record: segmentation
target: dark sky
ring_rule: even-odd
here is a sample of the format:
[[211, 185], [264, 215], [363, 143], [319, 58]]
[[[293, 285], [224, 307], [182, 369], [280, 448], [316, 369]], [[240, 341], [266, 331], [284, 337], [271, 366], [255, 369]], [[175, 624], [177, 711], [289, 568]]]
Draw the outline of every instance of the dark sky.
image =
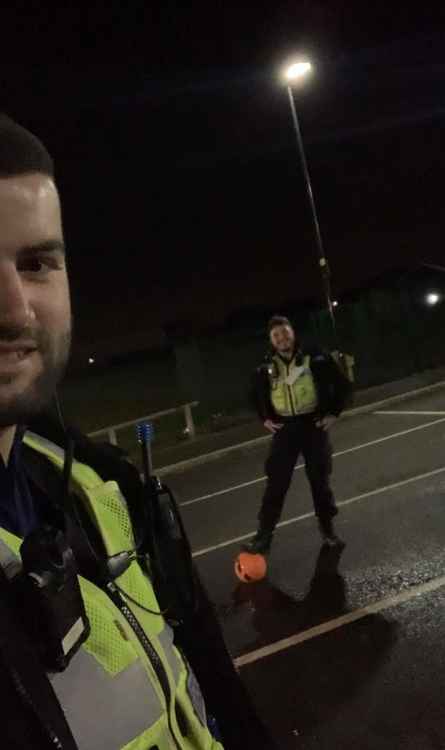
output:
[[289, 299], [313, 298], [320, 294], [309, 211], [295, 145], [286, 95], [276, 76], [281, 63], [293, 50], [309, 53], [317, 71], [297, 101], [326, 251], [331, 263], [334, 290], [338, 294], [395, 265], [418, 260], [442, 260], [445, 109], [445, 16], [426, 7], [400, 12], [388, 3], [308, 2], [243, 3], [241, 10], [228, 3], [188, 3], [186, 8], [167, 0], [161, 4], [132, 2], [126, 11], [121, 3], [89, 3], [88, 10], [46, 12], [41, 3], [19, 3], [10, 18], [3, 16], [4, 62], [0, 70], [2, 107], [41, 135], [56, 157], [70, 254], [79, 346], [99, 345], [108, 350], [136, 346], [164, 326], [202, 327], [222, 323], [229, 314], [252, 305], [277, 305]]

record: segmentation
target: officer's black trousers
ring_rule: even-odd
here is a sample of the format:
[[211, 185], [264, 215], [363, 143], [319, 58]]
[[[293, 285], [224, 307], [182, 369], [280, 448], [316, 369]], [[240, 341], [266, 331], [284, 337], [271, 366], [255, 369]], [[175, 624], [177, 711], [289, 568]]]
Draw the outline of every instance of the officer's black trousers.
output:
[[329, 481], [332, 470], [332, 450], [328, 432], [316, 426], [314, 415], [305, 415], [287, 421], [279, 431], [274, 434], [270, 452], [265, 465], [267, 483], [259, 514], [260, 528], [266, 531], [273, 531], [280, 517], [286, 495], [291, 482], [295, 465], [300, 454], [304, 456], [306, 473], [311, 487], [315, 513], [320, 518], [332, 518], [338, 512]]

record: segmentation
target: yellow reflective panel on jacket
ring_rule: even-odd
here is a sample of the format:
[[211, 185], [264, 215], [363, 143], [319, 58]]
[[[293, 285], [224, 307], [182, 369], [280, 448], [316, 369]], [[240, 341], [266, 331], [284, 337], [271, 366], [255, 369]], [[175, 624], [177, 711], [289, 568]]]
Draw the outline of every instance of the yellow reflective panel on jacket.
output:
[[[173, 643], [173, 632], [160, 614], [151, 614], [125, 598], [125, 593], [154, 613], [159, 613], [159, 606], [151, 583], [136, 560], [115, 582], [119, 587], [128, 617], [115, 605], [106, 592], [91, 582], [79, 576], [80, 585], [91, 627], [91, 634], [65, 672], [51, 677], [53, 687], [65, 713], [80, 750], [147, 750], [153, 746], [163, 750], [222, 750], [222, 745], [214, 740], [207, 727], [204, 703], [195, 679], [187, 663]], [[105, 482], [89, 467], [74, 460], [72, 471], [72, 490], [83, 502], [102, 537], [108, 555], [134, 549], [134, 538], [126, 503], [116, 482]], [[38, 436], [27, 432], [24, 439], [27, 445], [42, 454], [61, 471], [64, 461], [63, 450]], [[21, 540], [0, 528], [0, 539], [17, 555]], [[131, 626], [132, 617], [136, 620], [143, 632], [146, 648]], [[159, 668], [167, 679], [167, 688], [159, 681]], [[157, 659], [161, 667], [152, 666]]]
[[287, 363], [279, 356], [275, 355], [269, 368], [269, 379], [271, 390], [271, 402], [278, 416], [293, 416], [315, 412], [318, 406], [318, 398], [314, 379], [310, 367], [310, 356], [306, 356], [301, 366], [297, 365], [294, 358]]

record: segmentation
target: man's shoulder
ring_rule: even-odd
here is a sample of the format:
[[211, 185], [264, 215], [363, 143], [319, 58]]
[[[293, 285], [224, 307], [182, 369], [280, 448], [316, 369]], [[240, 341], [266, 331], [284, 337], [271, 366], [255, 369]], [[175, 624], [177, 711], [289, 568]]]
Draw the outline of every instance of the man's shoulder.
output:
[[263, 357], [260, 363], [256, 366], [255, 371], [256, 374], [266, 374], [273, 361], [273, 355], [271, 352], [267, 352]]
[[107, 442], [98, 442], [94, 441], [78, 428], [72, 425], [63, 425], [56, 420], [45, 416], [37, 419], [28, 425], [28, 431], [32, 432], [36, 437], [54, 445], [58, 449], [66, 450], [70, 442], [74, 447], [74, 459], [96, 470], [103, 480], [118, 478], [112, 475], [118, 474], [122, 463], [129, 463], [127, 454], [119, 447]]
[[[117, 483], [121, 493], [125, 499], [132, 524], [134, 528], [141, 528], [141, 524], [145, 523], [146, 507], [144, 488], [137, 466], [131, 462], [127, 454], [118, 447], [108, 443], [97, 443], [75, 427], [69, 426], [65, 429], [59, 424], [46, 424], [41, 421], [28, 426], [39, 435], [65, 450], [70, 440], [74, 449], [74, 459], [93, 470], [102, 482], [113, 481]], [[63, 472], [57, 470], [45, 455], [30, 449], [26, 463], [30, 469], [34, 471], [50, 494], [58, 489], [57, 474], [61, 477]]]
[[313, 363], [318, 364], [327, 363], [330, 359], [330, 354], [320, 346], [316, 344], [312, 344], [305, 346], [302, 350], [304, 357], [309, 356], [311, 364]]

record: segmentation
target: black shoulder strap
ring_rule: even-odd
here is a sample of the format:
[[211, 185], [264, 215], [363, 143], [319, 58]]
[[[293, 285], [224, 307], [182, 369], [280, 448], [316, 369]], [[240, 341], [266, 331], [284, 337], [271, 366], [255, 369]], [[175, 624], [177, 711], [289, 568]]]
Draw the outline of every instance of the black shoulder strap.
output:
[[[73, 549], [80, 575], [94, 582], [101, 578], [102, 568], [101, 563], [105, 556], [105, 552], [101, 538], [82, 503], [75, 496], [71, 496], [70, 508], [65, 509], [65, 531], [69, 545]], [[50, 505], [58, 507], [60, 503], [60, 498], [64, 491], [62, 474], [46, 457], [24, 444], [23, 446], [24, 466], [26, 475], [29, 482], [48, 498]], [[76, 512], [76, 518], [72, 514], [72, 510], [75, 506]]]

